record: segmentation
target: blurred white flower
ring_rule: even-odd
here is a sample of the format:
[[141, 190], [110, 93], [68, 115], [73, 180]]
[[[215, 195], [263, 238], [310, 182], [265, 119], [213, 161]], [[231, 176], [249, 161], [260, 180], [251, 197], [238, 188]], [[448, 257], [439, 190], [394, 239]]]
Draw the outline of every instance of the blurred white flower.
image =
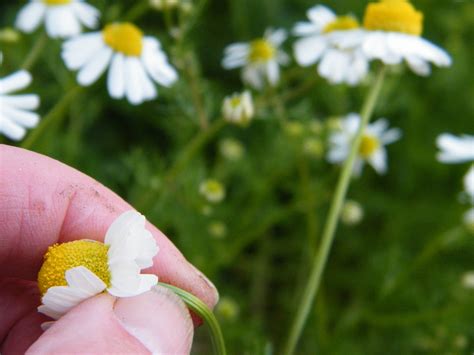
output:
[[94, 7], [82, 0], [30, 0], [30, 2], [22, 8], [18, 14], [15, 25], [19, 29], [24, 32], [30, 33], [37, 29], [43, 21], [45, 24], [47, 34], [53, 38], [62, 38], [77, 35], [81, 32], [81, 25], [90, 28], [96, 28], [100, 14], [98, 10]]
[[[153, 236], [145, 227], [145, 217], [135, 211], [127, 211], [118, 217], [107, 230], [104, 243], [88, 240], [80, 240], [51, 246], [45, 256], [45, 260], [38, 277], [38, 284], [43, 294], [42, 305], [38, 307], [38, 311], [54, 319], [59, 318], [81, 302], [106, 290], [112, 295], [118, 297], [129, 297], [141, 294], [150, 290], [158, 281], [158, 276], [151, 274], [141, 274], [140, 271], [153, 265], [153, 257], [158, 253], [159, 249]], [[70, 263], [76, 263], [73, 267], [62, 270]], [[61, 286], [63, 278], [68, 286]]]
[[222, 111], [224, 118], [229, 122], [241, 125], [246, 125], [250, 122], [254, 115], [254, 109], [252, 97], [250, 91], [245, 91], [242, 93], [235, 93], [231, 96], [226, 97], [223, 102]]
[[437, 137], [436, 143], [440, 151], [437, 156], [438, 160], [443, 163], [462, 163], [467, 162], [474, 161], [474, 136], [469, 135], [465, 135], [457, 136], [447, 133], [443, 133]]
[[[365, 160], [374, 168], [377, 173], [382, 174], [386, 172], [387, 168], [387, 155], [385, 146], [394, 142], [400, 139], [401, 133], [400, 129], [394, 128], [388, 129], [388, 121], [382, 118], [368, 125], [363, 135], [354, 167], [354, 171], [355, 175], [360, 175]], [[349, 155], [352, 142], [357, 132], [360, 122], [360, 116], [351, 112], [345, 119], [341, 120], [341, 128], [331, 133], [329, 139], [330, 147], [327, 156], [328, 161], [332, 163], [343, 163]]]
[[67, 67], [72, 70], [79, 70], [77, 78], [78, 83], [83, 86], [88, 86], [94, 83], [109, 66], [107, 81], [108, 92], [112, 98], [119, 99], [126, 97], [131, 104], [136, 105], [157, 97], [157, 91], [153, 81], [166, 87], [172, 85], [177, 79], [177, 74], [175, 70], [168, 62], [167, 56], [161, 48], [160, 42], [154, 37], [144, 36], [140, 29], [130, 23], [113, 23], [105, 26], [102, 31], [84, 34], [68, 40], [63, 44], [62, 55]]
[[474, 233], [474, 207], [473, 207], [464, 213], [463, 218], [463, 222], [465, 226], [470, 232]]
[[465, 288], [472, 289], [474, 288], [474, 271], [467, 271], [469, 272], [465, 272], [462, 276], [462, 284]]
[[26, 128], [33, 128], [39, 123], [39, 115], [30, 111], [36, 109], [39, 105], [40, 100], [37, 94], [27, 94], [9, 95], [14, 92], [25, 88], [31, 83], [32, 78], [29, 72], [22, 70], [14, 73], [6, 77], [0, 79], [0, 132], [9, 138], [17, 141], [22, 139], [26, 133]]
[[331, 83], [335, 84], [342, 83], [346, 83], [350, 85], [355, 85], [361, 81], [367, 74], [369, 66], [369, 62], [361, 48], [364, 32], [359, 27], [358, 21], [353, 16], [336, 16], [332, 10], [322, 5], [318, 5], [309, 9], [306, 13], [311, 22], [303, 22], [297, 23], [293, 30], [293, 34], [304, 37], [297, 41], [294, 46], [295, 57], [298, 63], [303, 66], [308, 66], [313, 64], [319, 62], [318, 69], [319, 75], [325, 78]]
[[199, 189], [200, 194], [206, 198], [209, 202], [213, 203], [217, 203], [222, 201], [225, 197], [225, 188], [222, 183], [217, 180], [213, 179], [207, 179], [200, 184]]
[[431, 73], [430, 62], [440, 67], [445, 67], [451, 65], [451, 58], [446, 51], [421, 37], [423, 22], [423, 14], [415, 9], [409, 1], [405, 0], [383, 0], [379, 2], [368, 4], [365, 12], [364, 21], [364, 26], [367, 31], [364, 37], [362, 47], [365, 54], [371, 59], [378, 59], [389, 65], [399, 64], [405, 61], [411, 70], [419, 75], [426, 76]]
[[347, 200], [344, 204], [341, 214], [341, 221], [345, 224], [351, 226], [358, 224], [362, 221], [364, 215], [364, 211], [362, 205], [356, 201], [352, 200]]
[[279, 65], [286, 65], [289, 61], [288, 55], [278, 48], [284, 42], [287, 37], [286, 31], [282, 29], [273, 30], [267, 29], [263, 37], [252, 41], [248, 43], [241, 42], [232, 44], [226, 47], [224, 51], [224, 57], [222, 64], [225, 69], [232, 69], [242, 67], [242, 80], [256, 89], [262, 89], [266, 81], [271, 85], [276, 85], [280, 79]]
[[167, 8], [170, 9], [177, 7], [179, 4], [180, 6], [180, 0], [150, 0], [149, 3], [151, 7], [157, 10], [163, 10]]
[[236, 139], [232, 138], [224, 138], [219, 144], [219, 149], [222, 156], [229, 160], [236, 161], [240, 159], [241, 159], [245, 152], [245, 148], [243, 146], [241, 142]]
[[464, 177], [463, 181], [464, 185], [464, 190], [468, 196], [469, 200], [472, 205], [474, 205], [474, 164], [473, 164], [468, 171]]

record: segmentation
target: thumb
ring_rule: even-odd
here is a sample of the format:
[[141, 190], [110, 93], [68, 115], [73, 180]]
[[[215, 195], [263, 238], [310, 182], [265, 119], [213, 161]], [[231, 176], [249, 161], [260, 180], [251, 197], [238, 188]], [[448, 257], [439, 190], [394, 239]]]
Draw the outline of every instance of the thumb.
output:
[[171, 291], [161, 286], [157, 286], [150, 291], [136, 297], [116, 299], [108, 294], [101, 294], [82, 303], [73, 309], [57, 321], [28, 349], [27, 353], [41, 354], [64, 353], [130, 353], [189, 354], [191, 347], [193, 335], [193, 325], [189, 312], [182, 301]]

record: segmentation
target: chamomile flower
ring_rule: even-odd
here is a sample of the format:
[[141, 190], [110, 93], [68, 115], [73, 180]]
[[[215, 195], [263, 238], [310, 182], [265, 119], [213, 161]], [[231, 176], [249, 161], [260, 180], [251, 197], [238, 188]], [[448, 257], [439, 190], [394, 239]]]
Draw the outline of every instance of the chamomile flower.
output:
[[431, 70], [430, 62], [440, 67], [445, 67], [451, 65], [451, 59], [449, 55], [446, 51], [421, 37], [423, 26], [423, 14], [415, 9], [409, 0], [382, 0], [378, 2], [368, 4], [365, 13], [363, 26], [367, 31], [364, 37], [362, 47], [365, 54], [371, 59], [378, 59], [389, 65], [399, 64], [405, 61], [411, 70], [419, 75], [425, 76], [429, 75]]
[[[387, 154], [385, 146], [399, 140], [401, 136], [401, 131], [396, 128], [388, 128], [388, 121], [385, 119], [379, 119], [373, 123], [369, 124], [363, 134], [361, 142], [359, 147], [358, 156], [354, 166], [354, 174], [360, 175], [365, 161], [371, 165], [377, 173], [384, 174], [387, 169]], [[341, 120], [341, 125], [340, 129], [330, 134], [329, 140], [330, 146], [327, 156], [328, 161], [332, 163], [343, 163], [348, 156], [350, 151], [352, 142], [357, 132], [360, 122], [360, 116], [356, 114], [349, 114], [345, 119]]]
[[294, 35], [304, 37], [297, 41], [294, 46], [295, 57], [298, 63], [302, 66], [308, 66], [313, 64], [319, 62], [318, 69], [319, 75], [325, 78], [331, 83], [335, 84], [344, 83], [351, 85], [355, 85], [361, 81], [367, 74], [369, 66], [369, 61], [360, 46], [362, 42], [365, 31], [361, 30], [358, 22], [353, 16], [336, 16], [335, 13], [325, 6], [321, 5], [317, 5], [309, 9], [306, 14], [311, 22], [303, 22], [297, 23], [293, 30]]
[[274, 86], [278, 83], [280, 76], [279, 65], [286, 65], [289, 61], [288, 55], [279, 48], [287, 37], [286, 31], [282, 29], [273, 30], [267, 29], [263, 37], [254, 40], [248, 43], [241, 42], [232, 44], [226, 47], [224, 51], [224, 57], [222, 64], [225, 69], [232, 69], [242, 67], [242, 80], [251, 86], [256, 89], [262, 89], [266, 83]]
[[214, 203], [218, 203], [222, 201], [225, 197], [226, 192], [224, 185], [220, 181], [213, 179], [208, 179], [201, 182], [199, 187], [199, 191], [202, 196], [209, 202]]
[[438, 161], [445, 163], [455, 163], [474, 162], [474, 136], [469, 135], [465, 135], [457, 136], [447, 133], [443, 133], [437, 137], [436, 143], [440, 151], [437, 156]]
[[23, 32], [30, 33], [37, 29], [43, 21], [45, 23], [46, 31], [49, 36], [53, 38], [61, 38], [70, 37], [81, 33], [81, 26], [89, 28], [95, 28], [98, 22], [99, 12], [96, 8], [81, 0], [30, 0], [30, 2], [21, 9], [17, 17], [15, 26]]
[[229, 122], [241, 125], [247, 125], [254, 116], [254, 109], [252, 97], [249, 91], [245, 91], [242, 93], [235, 93], [231, 96], [226, 97], [223, 103], [222, 112], [225, 120], [229, 121]]
[[79, 70], [77, 77], [78, 83], [83, 86], [88, 86], [95, 83], [108, 67], [107, 85], [109, 94], [112, 98], [119, 99], [126, 97], [130, 103], [136, 105], [157, 97], [157, 91], [153, 81], [166, 87], [171, 86], [177, 79], [177, 74], [175, 70], [168, 62], [167, 56], [162, 49], [159, 41], [155, 38], [143, 35], [140, 29], [130, 23], [113, 23], [105, 26], [102, 31], [84, 34], [71, 39], [63, 44], [62, 55], [67, 67], [72, 70]]
[[468, 171], [464, 177], [463, 181], [464, 185], [464, 190], [467, 195], [469, 199], [471, 204], [474, 206], [474, 164], [473, 164]]
[[140, 274], [141, 269], [147, 268], [153, 265], [153, 257], [158, 253], [159, 249], [153, 236], [145, 227], [145, 217], [135, 211], [128, 211], [119, 216], [111, 225], [105, 235], [104, 243], [85, 239], [54, 245], [49, 248], [44, 258], [44, 262], [38, 275], [38, 285], [42, 295], [42, 305], [38, 307], [38, 311], [56, 320], [83, 301], [105, 291], [116, 297], [130, 297], [149, 291], [158, 281], [157, 275]]
[[11, 93], [24, 89], [31, 83], [32, 78], [29, 72], [22, 70], [14, 73], [4, 78], [0, 79], [0, 132], [9, 138], [17, 141], [22, 139], [26, 133], [26, 128], [33, 128], [39, 123], [39, 115], [31, 111], [36, 109], [39, 105], [39, 99], [38, 95], [32, 94], [27, 94], [11, 95]]

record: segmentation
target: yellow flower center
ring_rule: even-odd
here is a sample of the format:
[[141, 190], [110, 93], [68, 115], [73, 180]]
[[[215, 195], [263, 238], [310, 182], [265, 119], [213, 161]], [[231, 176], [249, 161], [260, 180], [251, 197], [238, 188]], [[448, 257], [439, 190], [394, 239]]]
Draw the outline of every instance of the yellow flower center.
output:
[[350, 16], [339, 16], [333, 21], [329, 23], [324, 27], [323, 32], [323, 33], [327, 33], [335, 31], [341, 31], [354, 29], [359, 27], [359, 23], [358, 22], [354, 17]]
[[128, 56], [140, 56], [142, 51], [143, 43], [143, 32], [134, 25], [130, 23], [114, 23], [106, 25], [102, 32], [103, 38], [106, 44], [117, 52], [120, 52]]
[[108, 258], [107, 253], [109, 247], [103, 243], [86, 240], [80, 240], [61, 244], [55, 244], [49, 247], [47, 252], [44, 257], [44, 262], [38, 274], [38, 286], [43, 296], [49, 288], [55, 286], [66, 286], [65, 272], [70, 269], [79, 266], [84, 266], [94, 273], [108, 286], [110, 286], [110, 274], [108, 266]]
[[409, 1], [405, 0], [382, 0], [381, 2], [368, 4], [365, 12], [364, 21], [364, 27], [369, 30], [380, 30], [406, 33], [414, 35], [421, 35], [423, 27], [423, 14], [415, 9]]
[[44, 3], [47, 5], [53, 5], [51, 6], [59, 5], [63, 5], [71, 3], [72, 0], [43, 0], [43, 4]]
[[230, 101], [232, 108], [236, 108], [241, 105], [242, 100], [240, 95], [238, 96], [236, 96], [232, 97]]
[[375, 137], [370, 135], [363, 135], [359, 148], [359, 155], [363, 158], [368, 158], [380, 147], [380, 143], [378, 139], [378, 138]]
[[271, 43], [264, 39], [258, 39], [251, 42], [250, 46], [249, 61], [252, 62], [262, 62], [267, 61], [274, 58], [276, 51], [275, 47]]

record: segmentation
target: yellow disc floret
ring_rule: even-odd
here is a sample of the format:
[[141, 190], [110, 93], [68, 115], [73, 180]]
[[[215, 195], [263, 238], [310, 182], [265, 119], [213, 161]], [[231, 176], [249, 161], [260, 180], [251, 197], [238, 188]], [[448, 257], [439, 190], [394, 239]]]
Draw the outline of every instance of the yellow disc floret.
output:
[[61, 244], [55, 244], [49, 247], [47, 252], [44, 257], [44, 262], [38, 274], [38, 286], [43, 296], [49, 288], [55, 286], [66, 286], [65, 272], [70, 269], [79, 266], [83, 266], [87, 268], [100, 278], [108, 286], [110, 286], [110, 274], [108, 266], [108, 260], [107, 253], [109, 247], [102, 243], [89, 240], [80, 240]]
[[363, 135], [359, 148], [359, 155], [364, 158], [366, 159], [370, 157], [380, 146], [380, 142], [379, 142], [378, 138], [375, 137], [371, 135]]
[[115, 23], [106, 25], [102, 32], [103, 37], [106, 44], [116, 51], [124, 54], [128, 56], [140, 56], [142, 51], [143, 43], [143, 33], [134, 25], [130, 23]]
[[43, 4], [44, 3], [47, 5], [63, 5], [71, 3], [72, 0], [43, 0]]
[[276, 51], [275, 47], [268, 41], [264, 39], [258, 39], [251, 42], [250, 46], [249, 59], [250, 62], [260, 62], [267, 61], [275, 57]]
[[335, 31], [341, 31], [354, 29], [359, 27], [359, 25], [358, 20], [351, 16], [339, 16], [333, 21], [332, 21], [325, 26], [322, 32], [327, 33]]
[[399, 32], [415, 35], [421, 35], [423, 28], [423, 14], [419, 11], [417, 11], [409, 1], [403, 0], [382, 0], [381, 2], [368, 4], [365, 12], [364, 21], [364, 27], [369, 30], [377, 30]]

